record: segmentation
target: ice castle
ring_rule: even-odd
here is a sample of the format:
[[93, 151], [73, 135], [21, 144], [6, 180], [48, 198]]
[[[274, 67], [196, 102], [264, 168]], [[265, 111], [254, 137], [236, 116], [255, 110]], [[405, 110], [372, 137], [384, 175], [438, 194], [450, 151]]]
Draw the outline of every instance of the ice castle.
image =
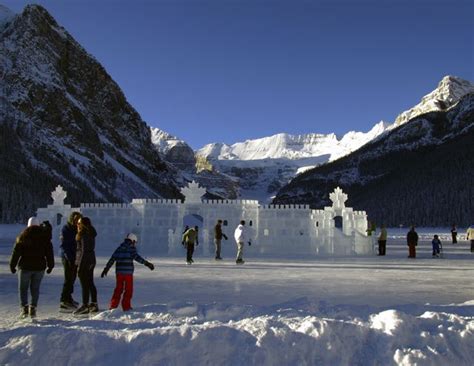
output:
[[348, 196], [338, 187], [329, 195], [333, 206], [318, 210], [310, 209], [308, 205], [261, 205], [256, 200], [203, 200], [202, 196], [207, 192], [194, 181], [180, 191], [185, 197], [184, 201], [173, 199], [133, 199], [131, 203], [84, 203], [75, 208], [63, 203], [67, 194], [60, 185], [52, 192], [53, 204], [37, 210], [37, 217], [41, 220], [48, 220], [53, 224], [55, 245], [58, 245], [60, 228], [65, 223], [71, 212], [77, 211], [90, 218], [98, 233], [97, 242], [97, 251], [112, 251], [123, 239], [128, 232], [135, 232], [139, 238], [140, 251], [148, 255], [181, 255], [183, 251], [181, 243], [182, 232], [186, 225], [199, 227], [199, 238], [200, 244], [197, 248], [197, 255], [214, 257], [213, 230], [218, 219], [223, 220], [223, 231], [229, 238], [228, 242], [223, 242], [223, 253], [229, 255], [235, 254], [235, 244], [233, 240], [233, 233], [240, 220], [244, 220], [252, 235], [253, 246], [246, 248], [246, 256], [345, 256], [370, 254], [373, 250], [372, 238], [367, 236], [367, 216], [365, 211], [357, 211], [345, 206]]

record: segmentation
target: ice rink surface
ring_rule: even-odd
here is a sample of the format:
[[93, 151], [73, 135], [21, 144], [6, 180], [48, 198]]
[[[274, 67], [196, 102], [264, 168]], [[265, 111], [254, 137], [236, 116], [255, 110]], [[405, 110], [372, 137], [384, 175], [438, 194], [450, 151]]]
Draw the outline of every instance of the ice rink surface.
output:
[[[57, 313], [62, 281], [62, 268], [58, 257], [53, 274], [44, 276], [38, 309], [38, 320], [32, 324], [18, 321], [17, 277], [9, 272], [8, 262], [14, 238], [4, 230], [0, 237], [0, 302], [2, 311], [0, 322], [0, 364], [83, 364], [105, 365], [120, 361], [125, 365], [144, 364], [182, 365], [211, 364], [233, 365], [256, 364], [262, 365], [325, 364], [369, 364], [474, 365], [474, 258], [465, 239], [453, 245], [446, 229], [418, 229], [421, 238], [416, 259], [409, 259], [405, 239], [406, 229], [390, 229], [386, 257], [375, 256], [327, 258], [280, 258], [245, 257], [245, 265], [236, 265], [233, 256], [233, 243], [227, 242], [226, 258], [222, 261], [196, 256], [194, 265], [186, 266], [184, 257], [172, 257], [148, 258], [157, 266], [153, 272], [137, 263], [135, 272], [133, 312], [123, 313], [120, 309], [103, 312], [93, 317], [85, 319]], [[99, 275], [109, 255], [100, 252], [95, 273], [100, 308], [106, 310], [115, 284], [113, 269], [103, 280]], [[431, 239], [434, 233], [440, 234], [444, 249], [442, 258], [432, 258]], [[77, 280], [74, 297], [80, 302], [80, 286]]]

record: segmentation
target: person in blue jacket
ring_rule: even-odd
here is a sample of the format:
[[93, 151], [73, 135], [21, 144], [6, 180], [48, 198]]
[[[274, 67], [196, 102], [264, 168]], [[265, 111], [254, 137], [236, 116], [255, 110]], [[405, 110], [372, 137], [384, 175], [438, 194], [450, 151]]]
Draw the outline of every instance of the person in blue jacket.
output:
[[77, 226], [79, 219], [83, 216], [78, 212], [72, 212], [67, 222], [63, 227], [61, 231], [61, 242], [60, 246], [61, 252], [61, 258], [64, 270], [64, 282], [60, 300], [60, 307], [61, 309], [73, 311], [77, 308], [78, 304], [72, 297], [74, 289], [74, 285], [77, 275], [76, 256], [77, 244], [76, 240], [77, 230]]
[[134, 233], [129, 233], [126, 237], [124, 241], [114, 252], [105, 267], [101, 275], [102, 278], [106, 276], [109, 270], [114, 263], [116, 264], [116, 286], [111, 299], [109, 309], [114, 309], [118, 307], [123, 293], [122, 303], [121, 301], [123, 311], [128, 311], [132, 309], [131, 305], [131, 301], [133, 294], [133, 286], [134, 260], [146, 266], [151, 270], [154, 270], [154, 265], [143, 258], [137, 253], [136, 246], [138, 239]]

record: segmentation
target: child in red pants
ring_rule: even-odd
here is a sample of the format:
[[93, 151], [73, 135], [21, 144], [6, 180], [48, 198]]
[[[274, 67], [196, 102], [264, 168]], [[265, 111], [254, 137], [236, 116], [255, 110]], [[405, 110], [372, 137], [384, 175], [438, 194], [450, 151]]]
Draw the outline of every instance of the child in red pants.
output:
[[151, 270], [154, 270], [154, 265], [144, 259], [137, 253], [136, 244], [138, 240], [136, 235], [132, 233], [129, 233], [122, 244], [116, 249], [106, 265], [101, 275], [102, 279], [107, 273], [115, 261], [116, 265], [116, 285], [110, 304], [109, 308], [114, 309], [118, 307], [122, 296], [122, 307], [125, 312], [131, 310], [131, 299], [133, 295], [133, 284], [134, 260], [146, 266]]

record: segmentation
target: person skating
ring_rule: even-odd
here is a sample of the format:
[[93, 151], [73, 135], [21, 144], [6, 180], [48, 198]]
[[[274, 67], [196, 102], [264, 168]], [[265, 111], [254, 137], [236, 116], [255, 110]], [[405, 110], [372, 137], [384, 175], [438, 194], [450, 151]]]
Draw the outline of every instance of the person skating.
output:
[[385, 225], [382, 225], [380, 234], [378, 238], [379, 254], [377, 255], [381, 256], [385, 256], [386, 252], [387, 232]]
[[136, 246], [138, 239], [134, 233], [129, 233], [124, 240], [112, 255], [101, 274], [101, 278], [105, 277], [113, 264], [115, 263], [116, 271], [116, 285], [110, 303], [109, 309], [113, 309], [117, 308], [122, 297], [121, 303], [123, 311], [128, 311], [132, 309], [131, 305], [131, 301], [133, 294], [133, 284], [134, 260], [146, 266], [151, 270], [154, 270], [154, 265], [140, 256], [137, 252]]
[[250, 247], [251, 243], [247, 229], [245, 226], [245, 220], [241, 220], [239, 225], [237, 227], [234, 232], [234, 236], [237, 246], [237, 251], [236, 264], [242, 264], [246, 261], [243, 260], [243, 248], [246, 241]]
[[418, 243], [418, 235], [415, 230], [415, 226], [412, 226], [410, 230], [407, 235], [407, 244], [409, 248], [409, 258], [416, 258], [416, 247]]
[[94, 269], [96, 264], [95, 247], [95, 240], [97, 233], [95, 229], [92, 225], [91, 220], [87, 217], [81, 217], [78, 222], [78, 231], [76, 237], [77, 247], [75, 264], [78, 270], [78, 275], [82, 290], [82, 305], [73, 313], [77, 315], [91, 313], [95, 313], [99, 311], [97, 300], [97, 290], [93, 280]]
[[466, 238], [468, 240], [470, 240], [470, 249], [473, 254], [474, 252], [474, 225], [472, 225], [467, 229]]
[[[49, 275], [54, 267], [54, 257], [52, 244], [50, 239], [51, 233], [46, 232], [44, 227], [40, 227], [37, 217], [31, 217], [28, 221], [27, 228], [17, 237], [10, 260], [10, 270], [14, 274], [18, 265], [19, 298], [21, 310], [20, 317], [25, 319], [28, 315], [35, 319], [38, 302], [41, 282], [43, 278], [45, 270]], [[31, 303], [28, 305], [28, 290], [31, 290]]]
[[216, 224], [214, 228], [214, 234], [215, 254], [215, 259], [218, 260], [222, 260], [221, 253], [221, 245], [222, 239], [223, 237], [226, 241], [228, 239], [226, 235], [222, 231], [222, 225], [223, 221], [219, 219]]
[[61, 231], [61, 242], [60, 246], [61, 250], [61, 256], [64, 272], [64, 282], [60, 300], [60, 309], [72, 311], [77, 308], [78, 304], [72, 297], [74, 289], [74, 285], [77, 275], [76, 258], [77, 242], [76, 244], [77, 226], [78, 221], [82, 215], [78, 212], [72, 212], [68, 219], [67, 223], [63, 227]]
[[434, 235], [434, 237], [432, 241], [432, 256], [435, 257], [439, 257], [440, 255], [441, 250], [440, 250], [442, 245], [440, 240], [439, 239], [438, 235]]
[[192, 256], [193, 258], [193, 256], [195, 245], [199, 245], [198, 234], [198, 226], [194, 226], [194, 228], [190, 228], [183, 234], [182, 239], [187, 251], [186, 256], [186, 263], [189, 265], [193, 263], [194, 263]]
[[452, 244], [456, 244], [457, 242], [457, 229], [455, 224], [453, 224], [451, 229], [452, 239]]

